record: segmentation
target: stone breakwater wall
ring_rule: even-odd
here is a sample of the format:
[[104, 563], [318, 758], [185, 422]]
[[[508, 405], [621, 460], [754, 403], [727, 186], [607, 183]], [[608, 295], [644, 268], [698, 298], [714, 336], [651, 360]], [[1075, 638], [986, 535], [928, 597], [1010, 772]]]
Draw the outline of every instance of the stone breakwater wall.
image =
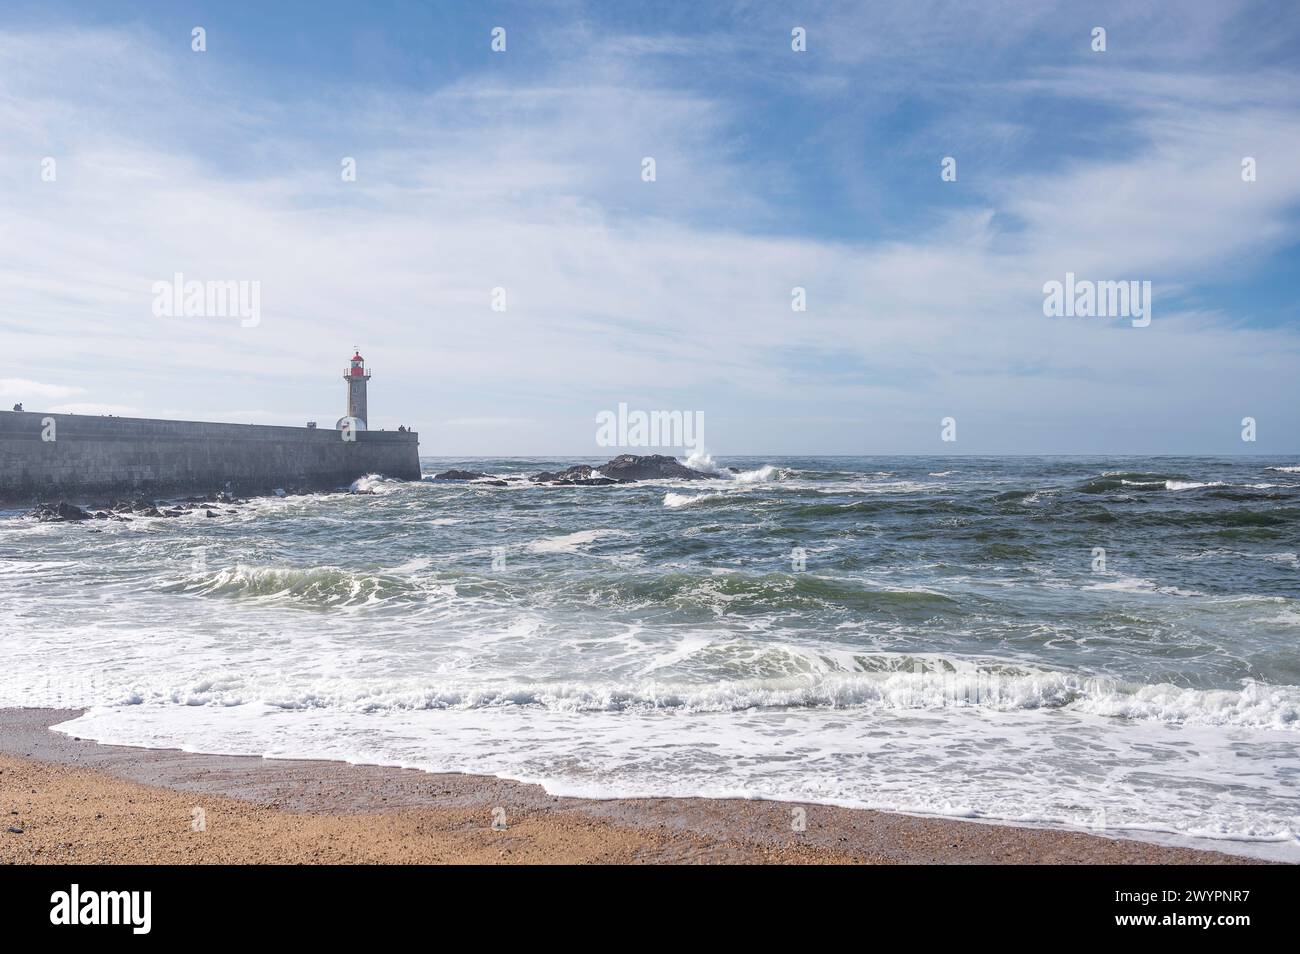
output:
[[334, 489], [373, 472], [397, 479], [419, 480], [418, 436], [415, 432], [359, 431], [353, 441], [344, 441], [341, 430], [4, 411], [0, 413], [0, 500], [19, 501], [113, 497], [227, 489], [247, 495], [277, 489]]

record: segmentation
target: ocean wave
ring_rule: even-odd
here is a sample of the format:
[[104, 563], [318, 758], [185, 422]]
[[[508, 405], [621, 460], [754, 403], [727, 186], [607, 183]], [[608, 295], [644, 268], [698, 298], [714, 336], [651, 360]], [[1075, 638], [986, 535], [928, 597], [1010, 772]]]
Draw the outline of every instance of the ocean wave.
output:
[[[1276, 488], [1282, 485], [1270, 484], [1233, 484], [1220, 480], [1196, 480], [1186, 475], [1168, 475], [1156, 473], [1132, 472], [1106, 472], [1099, 477], [1090, 478], [1077, 488], [1081, 493], [1102, 494], [1114, 491], [1148, 492], [1168, 491], [1173, 492], [1229, 487], [1253, 490]], [[1257, 494], [1243, 499], [1259, 499]]]
[[180, 580], [164, 581], [155, 588], [159, 591], [213, 597], [247, 598], [270, 602], [334, 608], [373, 605], [394, 601], [424, 599], [423, 593], [408, 580], [388, 575], [355, 572], [336, 567], [299, 568], [262, 567], [243, 565], [234, 565], [207, 572], [200, 571]]
[[782, 476], [775, 466], [767, 465], [748, 471], [735, 471], [717, 464], [707, 452], [698, 451], [693, 453], [682, 463], [693, 470], [711, 475], [719, 479], [740, 484], [766, 483]]
[[356, 493], [386, 495], [403, 486], [405, 482], [392, 479], [379, 474], [369, 474], [352, 482], [349, 489]]
[[584, 546], [602, 539], [631, 536], [630, 532], [611, 528], [601, 528], [582, 531], [534, 540], [524, 548], [533, 553], [549, 554], [564, 553], [577, 553]]
[[629, 609], [642, 606], [705, 612], [711, 617], [734, 616], [762, 616], [772, 613], [830, 610], [858, 612], [882, 619], [926, 620], [939, 615], [961, 615], [964, 607], [954, 598], [927, 588], [882, 587], [858, 580], [821, 576], [808, 572], [777, 572], [762, 574], [726, 572], [674, 572], [628, 575], [617, 579], [581, 580], [569, 584], [556, 593], [556, 598], [583, 603], [597, 602]]
[[1288, 730], [1300, 730], [1300, 687], [1273, 687], [1251, 682], [1240, 690], [1201, 690], [1177, 687], [1168, 684], [1132, 686], [1082, 697], [1073, 708], [1078, 711], [1136, 721], [1153, 721], [1165, 723]]
[[1077, 488], [1081, 493], [1094, 494], [1101, 494], [1124, 490], [1135, 491], [1149, 491], [1170, 490], [1169, 483], [1180, 484], [1190, 482], [1191, 478], [1186, 475], [1141, 472], [1107, 471], [1100, 476], [1088, 479]]
[[679, 509], [704, 504], [725, 502], [734, 498], [730, 494], [718, 493], [684, 494], [684, 493], [667, 492], [663, 500], [663, 506], [670, 509]]
[[860, 501], [849, 503], [830, 503], [806, 504], [793, 507], [789, 511], [789, 516], [800, 517], [809, 517], [832, 516], [859, 514], [874, 514], [883, 512], [892, 508], [888, 502]]
[[1115, 579], [1083, 586], [1083, 590], [1102, 591], [1109, 591], [1131, 593], [1156, 593], [1181, 597], [1204, 596], [1203, 592], [1170, 586], [1163, 586], [1148, 579], [1135, 577], [1122, 577]]
[[231, 674], [201, 679], [177, 689], [132, 689], [114, 704], [161, 704], [229, 706], [260, 704], [286, 710], [325, 709], [365, 713], [408, 710], [474, 710], [524, 707], [556, 712], [651, 713], [655, 712], [722, 713], [756, 709], [927, 710], [970, 708], [1002, 712], [1056, 710], [1133, 722], [1300, 732], [1300, 687], [1245, 682], [1240, 689], [1193, 689], [1164, 684], [1129, 684], [1112, 679], [1006, 664], [921, 656], [881, 656], [864, 658], [855, 670], [694, 683], [668, 679], [594, 683], [526, 681], [488, 683], [452, 682], [424, 685], [408, 682], [366, 685], [339, 678], [290, 689], [281, 682], [259, 684]]

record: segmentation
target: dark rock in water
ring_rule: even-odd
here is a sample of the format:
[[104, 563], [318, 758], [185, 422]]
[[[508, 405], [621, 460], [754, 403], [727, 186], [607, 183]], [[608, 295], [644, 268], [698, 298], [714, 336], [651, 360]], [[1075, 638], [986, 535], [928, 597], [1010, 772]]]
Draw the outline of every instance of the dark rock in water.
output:
[[218, 517], [216, 513], [209, 509], [210, 510], [206, 510], [205, 516], [208, 518], [213, 518]]
[[468, 481], [481, 479], [487, 476], [485, 473], [452, 469], [432, 476], [432, 480], [439, 481], [445, 480], [450, 481]]
[[599, 468], [602, 475], [621, 482], [655, 479], [708, 479], [711, 475], [696, 471], [681, 464], [674, 457], [665, 455], [620, 455]]
[[577, 485], [583, 482], [592, 481], [617, 483], [612, 478], [592, 477], [596, 469], [589, 465], [576, 465], [559, 472], [543, 472], [533, 475], [528, 479], [534, 482], [542, 482], [563, 485]]
[[78, 521], [92, 519], [92, 514], [75, 505], [60, 500], [57, 504], [51, 503], [41, 503], [29, 514], [41, 522]]
[[561, 478], [552, 482], [558, 485], [571, 486], [601, 486], [617, 484], [621, 482], [611, 478], [603, 477], [579, 477], [575, 478]]
[[594, 468], [589, 465], [577, 465], [560, 472], [543, 472], [529, 477], [531, 481], [571, 485], [600, 485], [660, 479], [708, 479], [711, 475], [684, 466], [673, 457], [665, 455], [628, 455], [617, 456], [605, 464]]
[[168, 509], [162, 512], [165, 517], [177, 517], [185, 515], [185, 511], [174, 509]]

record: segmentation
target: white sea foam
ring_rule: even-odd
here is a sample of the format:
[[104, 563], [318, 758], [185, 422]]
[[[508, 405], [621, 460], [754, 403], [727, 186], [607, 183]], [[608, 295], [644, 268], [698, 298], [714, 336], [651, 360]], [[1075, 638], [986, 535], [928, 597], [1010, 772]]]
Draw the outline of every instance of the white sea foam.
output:
[[705, 473], [720, 473], [720, 469], [713, 459], [711, 455], [702, 450], [697, 450], [690, 455], [684, 463], [688, 468]]
[[[506, 681], [451, 677], [438, 681], [394, 677], [378, 681], [342, 675], [286, 683], [281, 673], [212, 672], [172, 685], [154, 681], [100, 682], [101, 700], [83, 700], [135, 705], [164, 703], [217, 706], [270, 705], [279, 709], [357, 712], [494, 709], [520, 707], [560, 713], [640, 713], [674, 711], [696, 714], [768, 709], [807, 709], [879, 711], [978, 709], [1000, 712], [1062, 710], [1138, 722], [1300, 732], [1300, 687], [1247, 683], [1235, 690], [1193, 689], [1166, 684], [1130, 685], [1110, 678], [1037, 669], [1017, 664], [928, 655], [817, 653], [784, 646], [767, 666], [785, 656], [786, 675], [693, 681], [669, 674], [687, 660], [727, 650], [709, 636], [690, 637], [642, 666], [643, 678], [630, 681]], [[535, 624], [525, 621], [512, 638], [536, 632]]]
[[779, 477], [778, 469], [771, 465], [766, 465], [747, 471], [734, 472], [717, 464], [707, 452], [694, 452], [683, 462], [685, 466], [702, 473], [710, 474], [719, 479], [743, 485], [765, 483]]
[[765, 483], [772, 480], [777, 474], [776, 468], [771, 465], [766, 465], [750, 471], [742, 471], [734, 474], [733, 478], [737, 483], [742, 484]]
[[[229, 706], [143, 705], [93, 709], [57, 730], [106, 743], [254, 754], [273, 758], [315, 758], [502, 776], [540, 784], [553, 794], [603, 798], [683, 796], [769, 798], [1119, 832], [1159, 832], [1227, 840], [1221, 847], [1293, 861], [1300, 858], [1300, 815], [1268, 807], [1294, 802], [1288, 768], [1277, 757], [1293, 758], [1295, 732], [1273, 732], [1266, 738], [1276, 757], [1257, 765], [1249, 786], [1213, 765], [1232, 766], [1234, 743], [1214, 727], [1148, 722], [1120, 738], [1105, 729], [1114, 718], [1058, 708], [1049, 733], [1030, 712], [977, 707], [888, 710], [827, 719], [819, 709], [733, 709], [725, 717], [716, 712], [572, 708], [541, 709], [509, 699], [503, 704], [470, 708], [290, 709], [264, 704]], [[1146, 781], [1155, 773], [1160, 783], [1156, 805]], [[581, 739], [581, 759], [573, 758], [575, 739]], [[1087, 742], [1061, 747], [1068, 738]]]
[[1168, 684], [1142, 686], [1119, 691], [1108, 691], [1081, 698], [1073, 707], [1079, 711], [1134, 720], [1147, 720], [1165, 723], [1244, 727], [1286, 730], [1300, 729], [1300, 690], [1296, 687], [1271, 687], [1249, 682], [1242, 690], [1200, 690], [1176, 687]]
[[400, 579], [380, 574], [361, 573], [337, 567], [319, 567], [299, 568], [236, 564], [193, 572], [181, 579], [162, 579], [154, 586], [162, 592], [179, 592], [202, 596], [239, 597], [273, 603], [327, 606], [343, 608], [378, 604], [404, 596], [415, 598], [415, 594]]
[[352, 482], [349, 490], [359, 493], [386, 495], [393, 492], [397, 488], [401, 486], [402, 482], [396, 481], [379, 474], [369, 474]]
[[614, 537], [624, 537], [630, 535], [628, 531], [608, 528], [586, 530], [552, 537], [543, 538], [529, 543], [526, 547], [530, 552], [548, 554], [578, 552], [582, 547], [599, 540]]
[[663, 506], [672, 509], [678, 509], [695, 505], [709, 501], [721, 500], [726, 498], [725, 494], [717, 493], [685, 494], [681, 493], [669, 492], [664, 495]]
[[1167, 595], [1184, 597], [1203, 596], [1203, 592], [1171, 586], [1163, 586], [1151, 580], [1137, 577], [1120, 577], [1116, 579], [1087, 585], [1081, 588], [1085, 590], [1125, 592], [1130, 593], [1156, 593]]

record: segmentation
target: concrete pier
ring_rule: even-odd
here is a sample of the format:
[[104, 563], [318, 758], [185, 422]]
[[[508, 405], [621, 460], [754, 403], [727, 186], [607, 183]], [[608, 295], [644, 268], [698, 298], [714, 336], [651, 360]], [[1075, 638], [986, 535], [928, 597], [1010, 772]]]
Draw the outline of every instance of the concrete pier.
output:
[[76, 500], [219, 490], [229, 484], [234, 493], [250, 494], [279, 489], [333, 489], [372, 472], [399, 479], [419, 479], [418, 435], [413, 432], [358, 430], [347, 441], [340, 430], [314, 428], [0, 411], [0, 501], [25, 502], [62, 498]]

